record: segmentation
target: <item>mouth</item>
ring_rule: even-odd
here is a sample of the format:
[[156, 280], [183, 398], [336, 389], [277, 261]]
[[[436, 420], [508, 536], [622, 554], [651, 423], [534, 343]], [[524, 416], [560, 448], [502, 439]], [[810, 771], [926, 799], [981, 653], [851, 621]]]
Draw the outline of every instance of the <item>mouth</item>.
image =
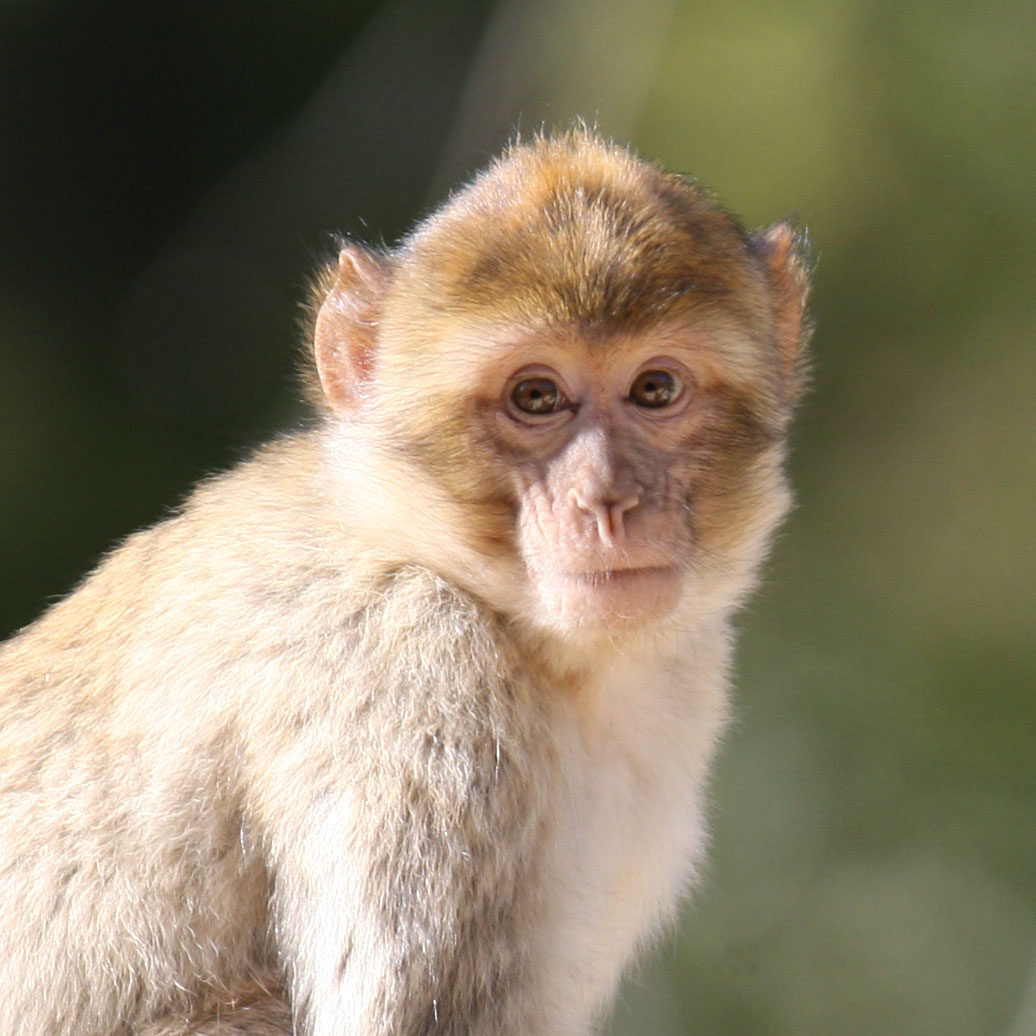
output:
[[592, 571], [567, 573], [567, 578], [585, 585], [594, 586], [623, 585], [640, 580], [672, 576], [674, 569], [669, 566], [648, 566], [632, 568], [608, 569]]
[[540, 592], [552, 625], [567, 628], [619, 630], [634, 628], [665, 617], [673, 610], [680, 596], [681, 579], [679, 570], [673, 566], [642, 566], [556, 573], [552, 580], [548, 578], [540, 586]]

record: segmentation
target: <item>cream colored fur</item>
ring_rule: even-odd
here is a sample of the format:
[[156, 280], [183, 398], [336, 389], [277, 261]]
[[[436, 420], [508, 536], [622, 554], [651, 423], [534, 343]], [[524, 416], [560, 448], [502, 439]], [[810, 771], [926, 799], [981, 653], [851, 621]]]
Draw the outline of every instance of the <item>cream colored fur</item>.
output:
[[[370, 470], [362, 451], [350, 465], [335, 438], [309, 433], [277, 444], [238, 471], [203, 485], [178, 517], [128, 539], [78, 590], [0, 652], [0, 1032], [7, 1036], [63, 1036], [135, 1032], [155, 1014], [189, 1012], [196, 997], [286, 965], [302, 1032], [312, 1035], [417, 1031], [412, 1012], [447, 1017], [487, 974], [497, 979], [492, 1011], [471, 1032], [570, 1034], [586, 1031], [605, 1003], [632, 948], [665, 921], [702, 854], [703, 779], [725, 714], [725, 603], [688, 604], [671, 634], [634, 637], [588, 652], [554, 647], [547, 667], [524, 660], [529, 637], [428, 567], [402, 567], [350, 533], [340, 502], [323, 487], [363, 486]], [[409, 973], [410, 954], [442, 962], [450, 974]], [[377, 478], [372, 500], [355, 499], [355, 511], [386, 506]], [[425, 488], [425, 529], [440, 518]]]
[[[581, 1036], [595, 1029], [634, 950], [664, 926], [702, 863], [707, 770], [726, 719], [729, 626], [789, 502], [781, 470], [784, 430], [797, 386], [804, 277], [786, 226], [753, 239], [694, 187], [584, 133], [515, 148], [390, 258], [349, 246], [321, 281], [314, 361], [326, 404], [319, 424], [264, 448], [248, 463], [199, 487], [176, 516], [129, 538], [69, 597], [0, 649], [0, 1036]], [[565, 386], [568, 408], [536, 424], [512, 407], [511, 386], [530, 369]], [[634, 377], [661, 364], [684, 388], [671, 412], [642, 407], [629, 393]], [[471, 333], [495, 319], [498, 341]]]

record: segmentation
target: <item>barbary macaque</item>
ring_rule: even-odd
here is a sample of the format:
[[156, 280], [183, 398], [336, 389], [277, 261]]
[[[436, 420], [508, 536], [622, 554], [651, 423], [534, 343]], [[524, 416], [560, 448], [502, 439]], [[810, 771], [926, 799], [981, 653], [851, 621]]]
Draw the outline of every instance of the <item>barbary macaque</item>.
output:
[[782, 470], [788, 420], [801, 383], [806, 277], [799, 239], [786, 223], [750, 235], [698, 187], [580, 129], [515, 144], [390, 252], [347, 242], [315, 286], [308, 383], [320, 418], [196, 489], [177, 515], [127, 539], [69, 596], [0, 650], [0, 1036], [571, 1036], [593, 1032], [632, 953], [667, 921], [702, 861], [704, 782], [726, 716], [731, 614], [745, 596], [789, 499]]

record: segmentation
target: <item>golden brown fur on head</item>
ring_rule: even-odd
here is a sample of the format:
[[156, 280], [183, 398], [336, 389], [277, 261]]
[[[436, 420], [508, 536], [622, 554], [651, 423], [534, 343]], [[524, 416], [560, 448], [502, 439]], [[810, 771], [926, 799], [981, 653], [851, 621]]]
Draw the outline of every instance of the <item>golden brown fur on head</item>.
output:
[[[398, 284], [401, 294], [434, 312], [476, 312], [487, 298], [496, 301], [500, 317], [527, 328], [578, 327], [592, 333], [635, 329], [685, 308], [726, 301], [743, 307], [747, 290], [760, 274], [746, 258], [746, 235], [733, 218], [713, 204], [701, 188], [581, 129], [556, 137], [538, 137], [528, 144], [516, 143], [403, 245], [409, 260], [424, 272], [419, 284], [408, 278]], [[435, 256], [434, 267], [424, 270], [426, 256]]]

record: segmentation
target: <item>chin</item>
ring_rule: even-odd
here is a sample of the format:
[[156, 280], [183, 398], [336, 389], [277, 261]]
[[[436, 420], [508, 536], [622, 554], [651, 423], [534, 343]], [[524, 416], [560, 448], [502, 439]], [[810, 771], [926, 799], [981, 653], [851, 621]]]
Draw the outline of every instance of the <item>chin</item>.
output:
[[539, 577], [537, 584], [538, 622], [559, 633], [604, 633], [636, 630], [664, 620], [675, 611], [681, 595], [682, 573], [674, 567], [645, 567], [584, 572], [553, 571]]

